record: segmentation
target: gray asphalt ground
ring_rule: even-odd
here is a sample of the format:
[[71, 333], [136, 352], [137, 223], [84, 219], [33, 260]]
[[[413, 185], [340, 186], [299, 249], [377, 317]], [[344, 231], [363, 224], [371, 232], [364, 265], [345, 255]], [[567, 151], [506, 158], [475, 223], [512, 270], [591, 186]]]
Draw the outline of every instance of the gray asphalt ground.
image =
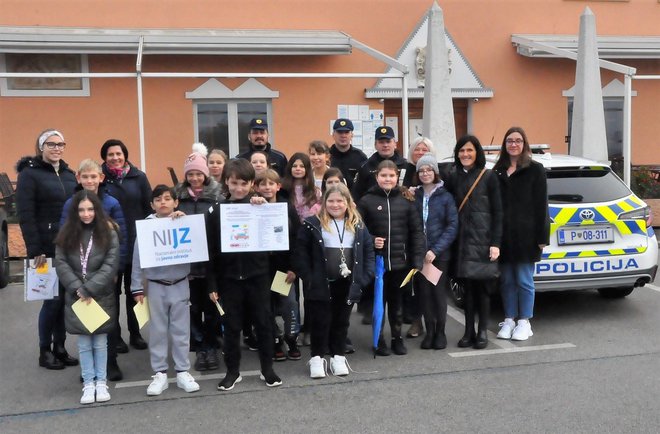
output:
[[[225, 368], [209, 373], [192, 372], [202, 386], [199, 392], [187, 394], [173, 384], [159, 397], [146, 397], [146, 386], [150, 380], [148, 352], [132, 350], [118, 359], [126, 377], [122, 382], [111, 384], [112, 401], [84, 407], [78, 404], [81, 388], [78, 367], [53, 372], [38, 367], [37, 320], [40, 303], [24, 303], [21, 284], [12, 284], [0, 292], [0, 433], [159, 432], [428, 432], [659, 432], [660, 348], [660, 277], [652, 286], [636, 289], [627, 299], [605, 300], [594, 291], [538, 294], [533, 328], [535, 335], [527, 342], [508, 342], [492, 338], [486, 350], [459, 349], [455, 346], [463, 331], [462, 312], [450, 306], [447, 327], [449, 346], [443, 351], [419, 350], [420, 338], [407, 340], [409, 355], [371, 358], [369, 326], [360, 325], [360, 317], [354, 313], [349, 334], [359, 350], [348, 358], [354, 372], [345, 378], [333, 377], [312, 381], [307, 367], [308, 347], [303, 347], [304, 360], [275, 363], [275, 369], [285, 382], [280, 388], [268, 389], [258, 378], [257, 354], [243, 350], [242, 372], [244, 379], [229, 393], [215, 390]], [[497, 306], [492, 313], [491, 332], [497, 332], [502, 313]], [[67, 339], [68, 352], [77, 354], [76, 337]]]

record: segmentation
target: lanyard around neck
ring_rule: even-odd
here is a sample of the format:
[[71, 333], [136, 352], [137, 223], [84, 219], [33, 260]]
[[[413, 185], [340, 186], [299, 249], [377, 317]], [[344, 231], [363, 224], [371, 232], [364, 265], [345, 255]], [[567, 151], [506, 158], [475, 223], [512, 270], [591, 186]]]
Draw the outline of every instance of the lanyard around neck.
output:
[[93, 243], [93, 232], [91, 233], [87, 248], [85, 252], [83, 252], [83, 246], [80, 242], [80, 257], [82, 273], [83, 281], [86, 279], [87, 269], [90, 253], [92, 249]]

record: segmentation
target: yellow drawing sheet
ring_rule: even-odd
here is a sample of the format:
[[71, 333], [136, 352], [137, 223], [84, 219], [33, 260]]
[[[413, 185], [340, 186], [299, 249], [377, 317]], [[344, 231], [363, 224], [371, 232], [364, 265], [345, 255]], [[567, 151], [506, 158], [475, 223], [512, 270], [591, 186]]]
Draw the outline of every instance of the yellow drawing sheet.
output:
[[149, 321], [150, 317], [148, 300], [148, 296], [145, 296], [142, 303], [137, 302], [134, 306], [133, 309], [135, 313], [140, 329], [142, 329], [145, 324]]
[[418, 270], [416, 269], [411, 269], [402, 282], [400, 286], [400, 288], [401, 288], [408, 284], [414, 275]]
[[109, 316], [93, 298], [89, 304], [85, 301], [78, 299], [72, 306], [73, 311], [90, 333], [92, 333], [98, 329], [102, 325], [107, 322], [110, 318]]
[[284, 296], [288, 296], [292, 285], [292, 283], [286, 283], [287, 274], [281, 271], [277, 271], [271, 285], [271, 291], [278, 293]]

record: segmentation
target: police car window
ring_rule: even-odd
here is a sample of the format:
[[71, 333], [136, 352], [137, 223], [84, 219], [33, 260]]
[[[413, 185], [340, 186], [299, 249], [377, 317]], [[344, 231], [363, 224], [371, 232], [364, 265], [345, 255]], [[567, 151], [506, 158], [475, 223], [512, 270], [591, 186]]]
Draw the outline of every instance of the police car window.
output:
[[627, 196], [632, 193], [621, 180], [609, 170], [605, 169], [587, 169], [555, 169], [547, 171], [548, 199], [550, 203], [586, 203], [610, 201]]

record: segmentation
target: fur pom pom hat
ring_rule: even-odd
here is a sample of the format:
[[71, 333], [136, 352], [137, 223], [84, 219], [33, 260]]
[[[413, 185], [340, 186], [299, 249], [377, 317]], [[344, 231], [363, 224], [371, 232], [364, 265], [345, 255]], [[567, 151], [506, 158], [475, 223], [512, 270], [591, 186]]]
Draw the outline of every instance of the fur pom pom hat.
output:
[[190, 170], [197, 170], [201, 172], [208, 178], [209, 176], [209, 171], [207, 163], [207, 157], [208, 151], [206, 147], [203, 143], [194, 143], [192, 146], [192, 152], [187, 158], [184, 163], [184, 178]]

